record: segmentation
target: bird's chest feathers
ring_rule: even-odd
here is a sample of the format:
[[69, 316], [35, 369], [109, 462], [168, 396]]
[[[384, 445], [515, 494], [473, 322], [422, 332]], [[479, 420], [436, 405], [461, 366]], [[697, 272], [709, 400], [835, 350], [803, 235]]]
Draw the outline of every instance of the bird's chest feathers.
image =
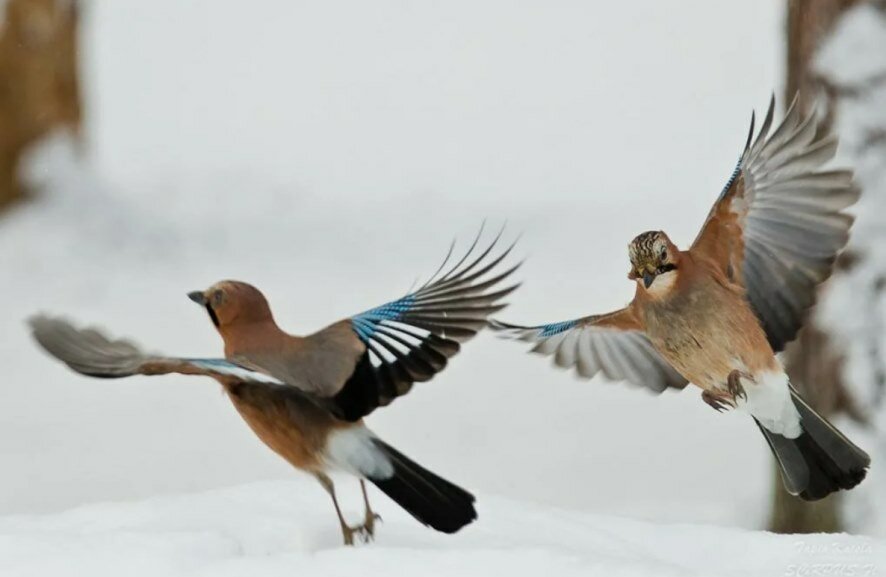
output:
[[294, 394], [284, 388], [242, 383], [227, 387], [226, 390], [237, 411], [248, 425], [267, 446], [299, 469], [313, 470], [320, 465], [319, 457], [326, 443], [326, 434], [340, 425], [327, 413], [300, 395]]
[[691, 289], [671, 293], [665, 298], [657, 298], [648, 300], [644, 309], [644, 314], [647, 333], [653, 342], [663, 353], [682, 356], [702, 347], [700, 339], [704, 337], [706, 319], [718, 313], [717, 308], [702, 291]]
[[748, 324], [758, 328], [754, 319], [739, 295], [735, 294], [715, 283], [702, 281], [684, 285], [678, 290], [671, 291], [666, 298], [646, 299], [642, 308], [647, 333], [653, 344], [666, 359], [688, 379], [702, 386], [722, 380], [733, 368], [754, 364], [749, 357]]

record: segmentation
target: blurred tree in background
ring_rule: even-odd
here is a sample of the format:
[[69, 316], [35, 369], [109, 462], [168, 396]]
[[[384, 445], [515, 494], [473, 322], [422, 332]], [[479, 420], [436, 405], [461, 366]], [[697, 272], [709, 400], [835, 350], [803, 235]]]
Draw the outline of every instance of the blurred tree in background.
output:
[[[856, 146], [852, 137], [848, 138], [837, 121], [840, 101], [847, 94], [816, 68], [816, 59], [821, 48], [830, 40], [842, 18], [861, 5], [881, 10], [886, 3], [855, 0], [787, 0], [787, 80], [785, 90], [785, 102], [789, 102], [796, 93], [800, 95], [799, 105], [804, 108], [817, 104], [819, 113], [824, 115], [824, 126], [827, 130], [836, 123], [835, 130], [841, 137], [841, 164], [846, 164], [846, 157], [858, 169], [867, 149]], [[792, 382], [818, 411], [829, 418], [842, 414], [865, 426], [869, 424], [873, 404], [860, 402], [857, 387], [848, 387], [846, 366], [849, 345], [813, 312], [796, 340], [786, 350], [785, 363]], [[789, 495], [784, 489], [776, 467], [774, 471], [774, 495], [769, 522], [770, 531], [787, 533], [835, 532], [847, 530], [841, 507], [842, 494], [834, 494], [821, 501], [808, 503]], [[865, 242], [857, 240], [860, 227], [856, 226], [848, 248], [840, 257], [834, 277], [823, 291], [828, 292], [830, 284], [848, 283], [857, 284], [853, 270], [870, 259], [863, 249]], [[880, 298], [876, 290], [872, 293], [863, 287], [853, 286], [859, 297], [852, 305], [863, 318], [867, 309], [872, 323], [877, 321], [870, 313], [876, 310], [875, 303], [866, 301], [862, 295], [873, 294], [872, 300]], [[884, 195], [883, 191], [865, 181], [856, 170], [856, 180], [863, 188], [863, 201], [874, 195]], [[858, 46], [851, 58], [881, 60], [886, 71], [886, 55], [860, 54]], [[871, 330], [872, 335], [880, 335], [880, 330]], [[840, 320], [850, 324], [849, 317]]]
[[77, 76], [77, 3], [71, 0], [7, 0], [0, 35], [0, 209], [21, 196], [23, 191], [18, 175], [18, 167], [23, 154], [31, 145], [56, 128], [64, 128], [78, 134], [81, 115], [79, 88]]

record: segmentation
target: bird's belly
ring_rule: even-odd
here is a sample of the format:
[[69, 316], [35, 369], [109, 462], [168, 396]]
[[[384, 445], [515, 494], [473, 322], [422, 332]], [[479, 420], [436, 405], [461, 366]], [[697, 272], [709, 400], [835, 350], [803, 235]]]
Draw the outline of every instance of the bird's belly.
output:
[[327, 435], [334, 427], [331, 418], [306, 402], [269, 387], [242, 384], [227, 388], [228, 394], [238, 412], [250, 428], [268, 447], [295, 467], [310, 472], [317, 472], [323, 470], [322, 454]]
[[673, 367], [691, 382], [705, 389], [717, 387], [725, 383], [729, 374], [740, 361], [723, 343], [718, 342], [703, 330], [690, 330], [694, 327], [682, 327], [669, 331], [657, 338], [652, 338], [652, 343]]
[[675, 369], [691, 382], [705, 389], [723, 388], [731, 371], [736, 370], [754, 373], [760, 370], [770, 369], [774, 366], [775, 358], [758, 322], [743, 300], [734, 303], [730, 294], [720, 295], [713, 291], [705, 291], [714, 294], [692, 295], [680, 302], [650, 307], [646, 312], [647, 334], [655, 347]]

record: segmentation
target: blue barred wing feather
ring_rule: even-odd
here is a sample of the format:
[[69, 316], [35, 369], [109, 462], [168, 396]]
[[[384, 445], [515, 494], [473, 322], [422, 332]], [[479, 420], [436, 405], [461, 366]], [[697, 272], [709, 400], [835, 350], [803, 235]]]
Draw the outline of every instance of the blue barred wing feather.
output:
[[446, 269], [452, 250], [436, 273], [421, 287], [401, 298], [351, 317], [353, 331], [366, 348], [366, 353], [359, 359], [353, 374], [334, 398], [343, 419], [354, 420], [408, 392], [414, 383], [427, 381], [446, 367], [449, 359], [458, 353], [462, 345], [487, 326], [487, 318], [507, 306], [502, 300], [517, 288], [516, 284], [502, 286], [519, 265], [505, 266], [505, 262], [515, 244], [495, 252], [501, 237], [500, 233], [484, 249], [479, 248], [480, 234], [458, 263]]

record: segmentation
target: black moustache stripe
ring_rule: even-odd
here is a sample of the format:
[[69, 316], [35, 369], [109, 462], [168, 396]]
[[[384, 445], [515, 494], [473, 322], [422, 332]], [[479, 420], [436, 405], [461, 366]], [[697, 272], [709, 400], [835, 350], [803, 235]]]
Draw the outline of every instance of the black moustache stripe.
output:
[[206, 308], [206, 309], [215, 327], [220, 327], [218, 318], [211, 305], [207, 303]]

